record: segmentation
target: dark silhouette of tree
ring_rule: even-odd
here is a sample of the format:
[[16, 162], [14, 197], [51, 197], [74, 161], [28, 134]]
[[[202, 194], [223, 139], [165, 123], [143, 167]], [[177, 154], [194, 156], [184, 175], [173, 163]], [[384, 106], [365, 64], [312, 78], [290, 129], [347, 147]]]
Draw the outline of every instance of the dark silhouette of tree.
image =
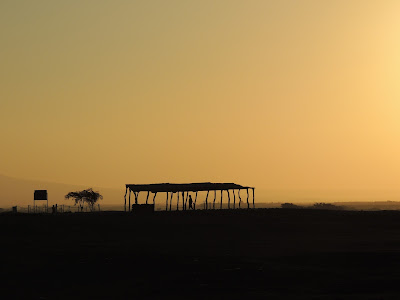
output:
[[81, 191], [71, 192], [66, 195], [65, 194], [65, 199], [68, 199], [73, 198], [75, 202], [75, 206], [77, 203], [82, 208], [84, 203], [87, 203], [91, 211], [95, 210], [94, 209], [94, 205], [99, 199], [103, 199], [103, 197], [100, 193], [96, 192], [91, 188], [84, 190]]

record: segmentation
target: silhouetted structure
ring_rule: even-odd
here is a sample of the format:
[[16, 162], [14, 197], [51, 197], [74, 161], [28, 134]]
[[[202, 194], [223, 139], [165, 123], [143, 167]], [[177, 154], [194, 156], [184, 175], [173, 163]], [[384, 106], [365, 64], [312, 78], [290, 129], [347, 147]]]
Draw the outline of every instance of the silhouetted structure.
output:
[[154, 213], [154, 204], [132, 204], [131, 208], [132, 213], [141, 214], [150, 214]]
[[205, 200], [205, 208], [209, 209], [208, 200], [209, 192], [214, 190], [214, 199], [212, 207], [215, 210], [216, 192], [220, 190], [221, 196], [220, 209], [222, 209], [223, 193], [226, 190], [228, 197], [228, 209], [231, 209], [231, 201], [230, 190], [232, 190], [233, 196], [233, 208], [236, 208], [236, 192], [239, 200], [239, 209], [242, 201], [240, 193], [241, 190], [246, 190], [247, 194], [247, 208], [250, 208], [249, 195], [249, 190], [252, 190], [252, 199], [253, 209], [255, 206], [255, 198], [254, 187], [243, 186], [233, 183], [213, 183], [207, 182], [203, 183], [173, 184], [169, 183], [155, 184], [126, 184], [126, 190], [124, 198], [124, 206], [126, 211], [128, 199], [128, 210], [131, 211], [131, 193], [133, 193], [135, 200], [134, 204], [138, 204], [139, 192], [147, 192], [146, 203], [147, 205], [150, 193], [153, 193], [153, 204], [154, 206], [157, 193], [166, 193], [166, 210], [172, 210], [173, 193], [177, 194], [177, 210], [179, 210], [179, 202], [180, 194], [182, 197], [182, 210], [186, 210], [189, 197], [189, 193], [195, 193], [195, 198], [192, 203], [192, 207], [195, 211], [198, 197], [198, 192], [203, 191], [208, 191]]
[[35, 201], [42, 201], [42, 200], [47, 202], [46, 205], [46, 213], [48, 210], [48, 197], [47, 190], [35, 190], [34, 193], [34, 212], [36, 212], [36, 205]]

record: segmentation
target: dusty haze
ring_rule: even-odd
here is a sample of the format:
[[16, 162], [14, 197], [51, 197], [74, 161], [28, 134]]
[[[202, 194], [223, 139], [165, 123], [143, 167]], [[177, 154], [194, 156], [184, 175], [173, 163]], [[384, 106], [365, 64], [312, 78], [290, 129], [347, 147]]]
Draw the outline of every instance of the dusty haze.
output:
[[[399, 78], [400, 74], [400, 3], [396, 1], [264, 1], [104, 1], [4, 1], [0, 2], [0, 36], [2, 40], [0, 78], [0, 173], [16, 178], [59, 182], [72, 185], [114, 188], [119, 196], [125, 183], [188, 182], [232, 182], [256, 187], [258, 199], [287, 198], [296, 190], [296, 198], [341, 196], [350, 200], [367, 197], [396, 200], [400, 174]], [[18, 201], [24, 201], [34, 187], [14, 186]], [[6, 185], [0, 192], [0, 205], [7, 204], [12, 197]], [[117, 196], [110, 196], [110, 202], [117, 201]]]
[[[392, 190], [327, 190], [275, 189], [256, 189], [256, 203], [257, 207], [280, 207], [279, 203], [290, 202], [309, 205], [316, 202], [349, 202], [400, 201], [400, 191]], [[10, 209], [11, 206], [17, 205], [23, 208], [33, 204], [33, 191], [36, 189], [47, 189], [49, 197], [49, 205], [58, 204], [73, 205], [73, 201], [63, 199], [68, 192], [80, 190], [92, 187], [87, 185], [73, 185], [51, 182], [32, 180], [23, 180], [0, 175], [0, 208]], [[98, 202], [105, 209], [123, 209], [125, 188], [124, 185], [119, 188], [107, 188], [94, 186], [93, 188], [104, 196], [104, 199]], [[159, 194], [156, 199], [156, 203], [159, 208], [165, 209], [165, 195]], [[206, 192], [200, 192], [198, 199], [198, 208], [201, 208], [206, 196]], [[144, 203], [146, 197], [146, 193], [141, 193], [139, 197], [139, 202]], [[241, 194], [244, 202], [246, 194], [244, 190]], [[176, 195], [174, 195], [173, 203], [176, 204]], [[221, 199], [218, 191], [217, 202]], [[37, 206], [46, 203], [36, 202]], [[348, 207], [356, 207], [351, 204], [347, 204]], [[213, 199], [213, 193], [212, 192], [209, 199]], [[224, 203], [227, 201], [225, 193], [224, 198]], [[382, 204], [377, 206], [383, 208]]]

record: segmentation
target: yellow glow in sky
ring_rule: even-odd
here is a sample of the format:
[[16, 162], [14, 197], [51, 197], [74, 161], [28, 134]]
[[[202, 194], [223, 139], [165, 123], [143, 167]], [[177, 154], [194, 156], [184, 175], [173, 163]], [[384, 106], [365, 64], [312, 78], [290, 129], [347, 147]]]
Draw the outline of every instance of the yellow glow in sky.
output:
[[3, 0], [0, 4], [0, 173], [16, 177], [79, 184], [122, 188], [125, 183], [183, 182], [211, 181], [234, 182], [259, 188], [300, 189], [337, 189], [356, 188], [397, 189], [400, 179], [400, 22], [398, 1], [265, 1], [203, 1], [13, 1]]

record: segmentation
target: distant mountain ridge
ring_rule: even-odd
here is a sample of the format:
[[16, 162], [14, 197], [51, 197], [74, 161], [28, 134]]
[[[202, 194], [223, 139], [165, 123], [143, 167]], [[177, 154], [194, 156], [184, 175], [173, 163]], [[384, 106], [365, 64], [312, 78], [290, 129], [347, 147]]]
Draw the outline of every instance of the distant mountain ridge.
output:
[[0, 208], [8, 207], [17, 205], [22, 206], [33, 205], [33, 196], [34, 190], [40, 189], [44, 189], [48, 190], [49, 205], [58, 204], [73, 204], [72, 200], [65, 200], [64, 197], [68, 192], [85, 189], [91, 187], [95, 190], [100, 192], [105, 198], [99, 203], [122, 205], [123, 203], [123, 198], [125, 190], [123, 186], [119, 189], [105, 188], [92, 186], [76, 185], [67, 184], [50, 182], [35, 180], [20, 179], [2, 175], [0, 175]]

